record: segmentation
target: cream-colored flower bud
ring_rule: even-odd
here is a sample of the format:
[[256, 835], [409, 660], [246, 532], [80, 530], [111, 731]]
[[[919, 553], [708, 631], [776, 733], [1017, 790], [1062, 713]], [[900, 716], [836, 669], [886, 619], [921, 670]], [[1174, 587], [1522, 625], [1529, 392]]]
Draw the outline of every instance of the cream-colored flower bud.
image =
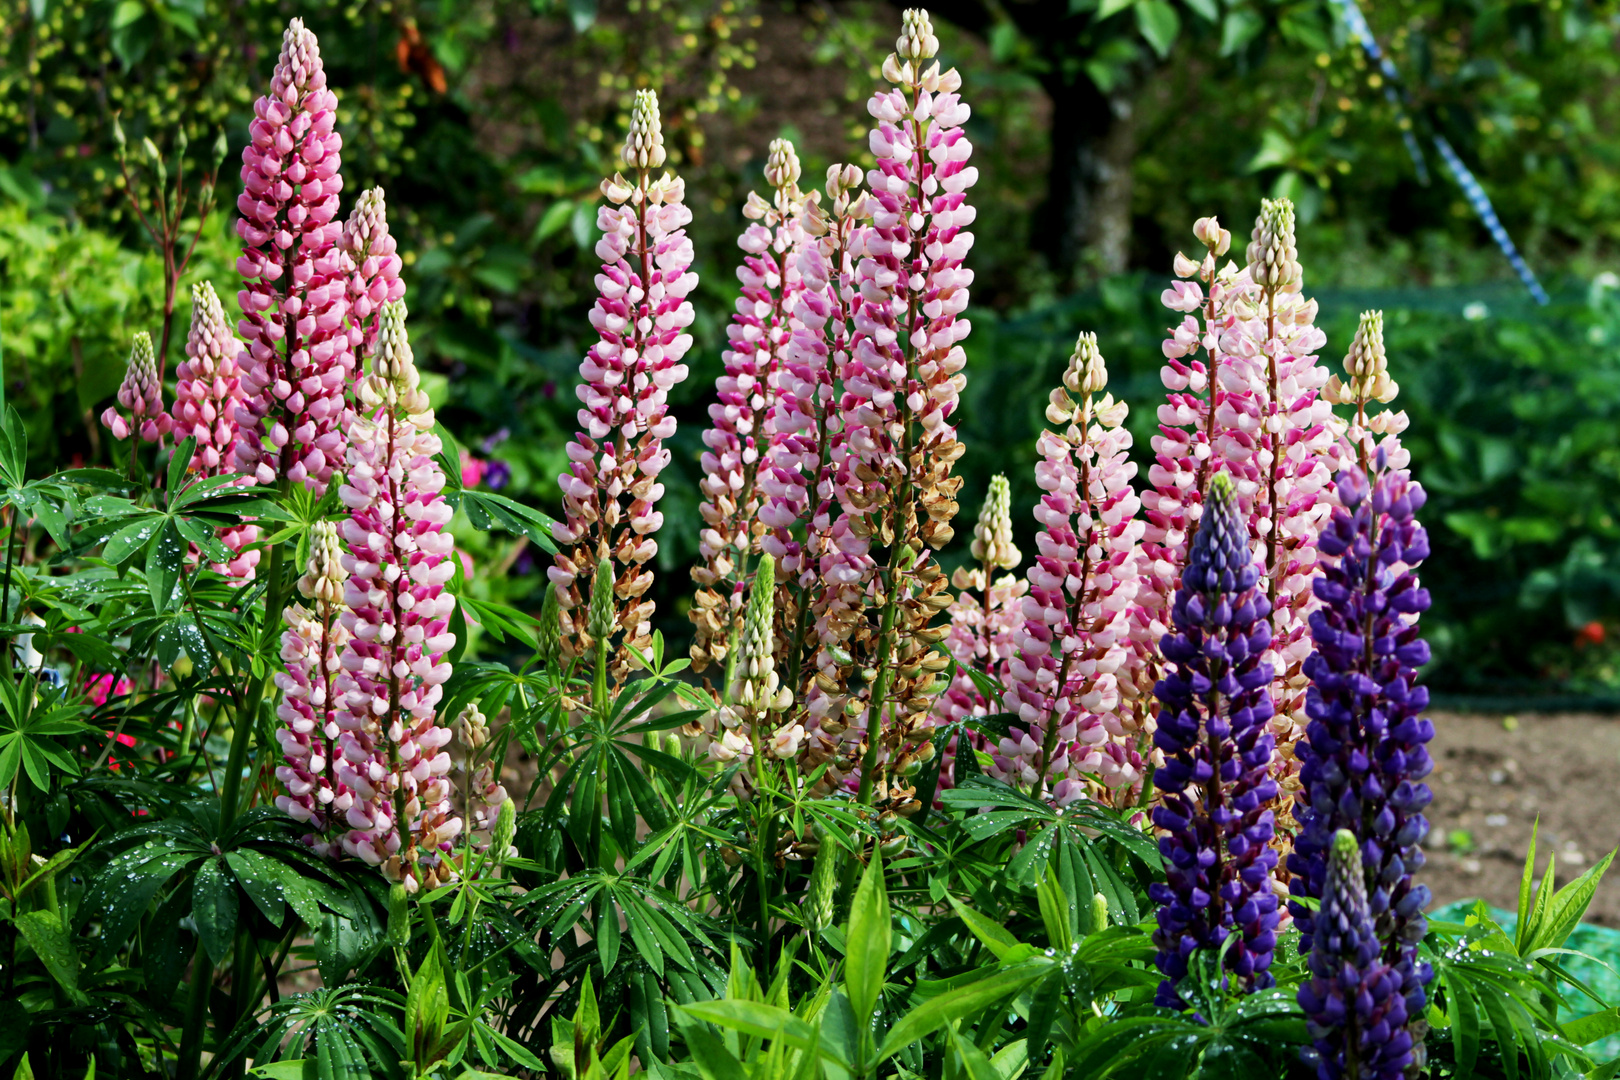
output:
[[764, 172], [768, 183], [775, 188], [786, 188], [796, 184], [801, 176], [800, 161], [790, 140], [778, 138], [770, 142], [768, 159]]
[[1256, 221], [1246, 253], [1251, 279], [1265, 290], [1272, 293], [1296, 291], [1302, 282], [1302, 269], [1299, 263], [1295, 237], [1295, 211], [1290, 199], [1263, 199], [1261, 212]]
[[1178, 251], [1174, 257], [1173, 266], [1174, 273], [1181, 278], [1192, 278], [1199, 272], [1199, 263], [1193, 261]]
[[902, 32], [896, 43], [896, 54], [905, 61], [929, 60], [937, 54], [939, 45], [926, 10], [918, 8], [904, 10]]
[[997, 474], [991, 478], [987, 496], [974, 529], [974, 539], [970, 546], [971, 555], [978, 562], [1009, 570], [1014, 568], [1021, 562], [1021, 553], [1013, 543], [1010, 507], [1010, 487], [1005, 475]]
[[1069, 423], [1074, 417], [1077, 407], [1064, 388], [1060, 386], [1052, 389], [1049, 393], [1049, 403], [1045, 411], [1045, 416], [1048, 422], [1057, 425]]
[[638, 169], [652, 169], [661, 167], [666, 160], [657, 95], [651, 89], [637, 91], [632, 110], [629, 128], [621, 155], [627, 166]]
[[1220, 226], [1217, 218], [1210, 216], [1198, 219], [1195, 223], [1194, 232], [1197, 239], [1204, 244], [1211, 254], [1217, 256], [1226, 254], [1230, 248], [1231, 236], [1230, 232]]
[[334, 607], [342, 601], [347, 572], [342, 565], [343, 550], [335, 522], [323, 520], [315, 523], [312, 528], [309, 558], [305, 574], [298, 580], [298, 590], [305, 597]]
[[1063, 384], [1071, 393], [1081, 395], [1094, 394], [1104, 389], [1107, 383], [1107, 371], [1098, 347], [1095, 333], [1083, 331], [1079, 334], [1066, 371], [1063, 377]]
[[486, 718], [476, 704], [469, 703], [457, 719], [458, 734], [461, 742], [470, 750], [479, 750], [488, 742], [489, 734]]
[[829, 198], [836, 200], [859, 185], [862, 175], [858, 166], [847, 164], [834, 164], [829, 166], [826, 172], [826, 190]]
[[375, 355], [373, 362], [373, 374], [379, 380], [402, 390], [414, 390], [419, 384], [419, 375], [414, 365], [414, 358], [405, 326], [407, 311], [404, 301], [395, 301], [383, 305]]

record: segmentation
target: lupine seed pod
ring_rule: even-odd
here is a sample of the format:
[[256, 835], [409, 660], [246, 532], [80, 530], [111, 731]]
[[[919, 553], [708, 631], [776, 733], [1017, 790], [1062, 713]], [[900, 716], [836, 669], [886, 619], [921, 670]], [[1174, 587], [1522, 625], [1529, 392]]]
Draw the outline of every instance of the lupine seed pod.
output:
[[1244, 992], [1267, 988], [1275, 982], [1269, 970], [1275, 945], [1278, 913], [1271, 877], [1278, 855], [1271, 847], [1274, 814], [1266, 805], [1276, 797], [1277, 785], [1269, 774], [1274, 742], [1266, 726], [1271, 716], [1271, 666], [1263, 657], [1270, 643], [1269, 603], [1260, 585], [1261, 569], [1250, 551], [1247, 527], [1229, 476], [1223, 472], [1211, 477], [1204, 512], [1172, 610], [1173, 627], [1160, 644], [1168, 668], [1155, 689], [1162, 706], [1153, 740], [1166, 759], [1154, 776], [1162, 794], [1151, 820], [1163, 833], [1158, 845], [1166, 863], [1166, 882], [1152, 884], [1149, 895], [1159, 905], [1156, 964], [1165, 975], [1157, 995], [1159, 1005], [1182, 1007], [1176, 984], [1189, 973], [1188, 959], [1196, 949], [1219, 950], [1231, 934], [1239, 936], [1224, 953], [1224, 966]]
[[334, 856], [340, 852], [333, 831], [340, 828], [354, 802], [354, 792], [338, 778], [337, 743], [341, 732], [337, 720], [341, 704], [335, 685], [350, 632], [340, 618], [348, 573], [343, 565], [343, 552], [335, 523], [319, 520], [313, 527], [307, 569], [297, 586], [310, 607], [295, 603], [285, 608], [281, 655], [284, 668], [274, 676], [283, 698], [276, 712], [283, 725], [276, 734], [286, 762], [275, 770], [287, 793], [275, 799], [279, 809], [313, 828], [303, 839], [320, 854]]
[[341, 530], [349, 549], [342, 563], [347, 572], [342, 623], [352, 636], [343, 649], [335, 690], [343, 695], [337, 719], [343, 752], [337, 778], [355, 792], [342, 847], [414, 890], [444, 883], [456, 875], [447, 856], [464, 823], [451, 811], [449, 730], [436, 724], [436, 708], [452, 668], [445, 656], [456, 642], [448, 624], [456, 599], [444, 589], [454, 572], [454, 541], [446, 528], [453, 512], [442, 492], [446, 479], [435, 458], [442, 448], [434, 432], [434, 413], [420, 384], [406, 333], [403, 303], [385, 305], [372, 374], [360, 381], [359, 412], [349, 445], [347, 481], [339, 491], [349, 515]]
[[1097, 397], [1107, 384], [1106, 368], [1093, 334], [1081, 333], [1059, 387], [1052, 390], [1047, 420], [1061, 429], [1043, 431], [1037, 443], [1036, 480], [1043, 493], [1036, 507], [1038, 554], [1027, 572], [1029, 590], [1009, 667], [1004, 708], [1019, 719], [995, 750], [995, 773], [1040, 797], [1064, 804], [1083, 794], [1085, 776], [1100, 779], [1104, 791], [1128, 791], [1143, 778], [1140, 737], [1149, 726], [1145, 708], [1138, 710], [1121, 689], [1134, 693], [1147, 652], [1131, 639], [1131, 606], [1138, 588], [1138, 544], [1145, 528], [1138, 516], [1140, 501], [1131, 484], [1137, 468], [1129, 459], [1131, 436], [1124, 426], [1128, 408], [1108, 395]]
[[1421, 1015], [1421, 990], [1415, 1003], [1402, 991], [1400, 975], [1382, 956], [1370, 909], [1359, 846], [1355, 834], [1340, 829], [1333, 838], [1317, 922], [1321, 928], [1309, 950], [1310, 978], [1299, 986], [1296, 997], [1306, 1017], [1312, 1045], [1301, 1049], [1302, 1060], [1315, 1067], [1318, 1080], [1402, 1080], [1413, 1060], [1413, 1041], [1406, 1024]]
[[681, 361], [693, 342], [686, 330], [695, 316], [687, 297], [698, 281], [690, 269], [694, 250], [683, 228], [691, 219], [680, 178], [667, 174], [654, 179], [649, 171], [665, 161], [655, 95], [639, 91], [624, 152], [626, 164], [638, 170], [634, 182], [617, 175], [600, 186], [607, 204], [598, 209], [598, 225], [603, 234], [595, 249], [604, 266], [596, 279], [599, 295], [590, 317], [599, 337], [580, 366], [578, 431], [567, 447], [571, 468], [560, 476], [565, 517], [553, 530], [561, 550], [547, 573], [558, 589], [565, 653], [576, 657], [586, 652], [578, 578], [608, 558], [621, 569], [613, 587], [614, 621], [624, 638], [610, 660], [614, 677], [621, 680], [635, 664], [630, 650], [650, 648], [653, 601], [647, 599], [662, 514], [655, 509], [664, 489], [658, 478], [671, 459], [664, 442], [675, 433], [676, 420], [668, 411], [667, 392], [688, 375]]
[[333, 469], [344, 460], [346, 397], [355, 369], [347, 329], [346, 258], [339, 245], [343, 227], [338, 220], [341, 136], [335, 131], [337, 98], [329, 88], [315, 35], [297, 17], [288, 24], [269, 93], [255, 103], [249, 143], [243, 150], [237, 231], [245, 246], [236, 265], [245, 282], [238, 298], [244, 316], [238, 328], [247, 345], [242, 365], [243, 403], [237, 415], [236, 469], [267, 485], [284, 478], [324, 493]]
[[374, 187], [361, 194], [343, 228], [340, 245], [346, 259], [345, 268], [347, 295], [346, 321], [355, 370], [361, 370], [375, 347], [383, 305], [404, 299], [405, 286], [400, 277], [401, 261], [394, 238], [389, 233], [383, 188]]
[[1422, 812], [1432, 797], [1423, 779], [1433, 767], [1426, 745], [1433, 735], [1433, 723], [1419, 715], [1428, 703], [1428, 689], [1416, 683], [1417, 669], [1430, 658], [1417, 621], [1430, 602], [1413, 571], [1429, 554], [1427, 534], [1414, 518], [1427, 496], [1403, 470], [1389, 468], [1380, 451], [1374, 458], [1380, 472], [1371, 487], [1359, 469], [1345, 469], [1338, 477], [1339, 505], [1320, 541], [1327, 564], [1314, 586], [1323, 604], [1311, 617], [1315, 650], [1304, 667], [1313, 684], [1306, 703], [1311, 722], [1299, 749], [1303, 787], [1294, 814], [1302, 828], [1289, 858], [1291, 905], [1304, 950], [1310, 948], [1321, 919], [1303, 901], [1325, 896], [1329, 849], [1338, 830], [1349, 829], [1357, 837], [1384, 960], [1394, 966], [1414, 1017], [1421, 1016], [1425, 986], [1432, 974], [1414, 951], [1425, 932], [1429, 889], [1412, 879], [1426, 861], [1420, 845], [1429, 826]]
[[767, 525], [784, 523], [780, 514], [760, 508], [766, 491], [770, 488], [769, 463], [774, 422], [789, 347], [797, 325], [792, 315], [802, 283], [797, 266], [798, 252], [806, 238], [800, 220], [804, 199], [796, 185], [800, 167], [790, 141], [774, 140], [765, 173], [774, 190], [771, 204], [751, 191], [743, 214], [751, 221], [737, 241], [745, 256], [736, 273], [742, 288], [728, 332], [728, 346], [722, 357], [725, 367], [716, 384], [716, 402], [708, 407], [712, 426], [703, 434], [701, 528], [698, 548], [703, 561], [691, 571], [698, 588], [690, 615], [696, 631], [691, 649], [694, 671], [703, 671], [712, 660], [726, 663], [740, 628], [749, 565]]
[[131, 413], [131, 420], [126, 420], [115, 407], [108, 407], [102, 414], [101, 421], [117, 439], [124, 440], [137, 430], [144, 441], [157, 442], [172, 430], [172, 420], [164, 408], [152, 342], [149, 333], [141, 331], [135, 334], [123, 381], [116, 395], [118, 404]]

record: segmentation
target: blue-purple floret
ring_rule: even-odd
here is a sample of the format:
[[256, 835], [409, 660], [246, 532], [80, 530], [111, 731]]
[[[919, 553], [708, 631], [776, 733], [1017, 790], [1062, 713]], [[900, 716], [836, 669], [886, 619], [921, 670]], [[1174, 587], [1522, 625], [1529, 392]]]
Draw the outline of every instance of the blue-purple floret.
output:
[[1413, 883], [1413, 873], [1425, 863], [1420, 845], [1429, 828], [1422, 812], [1432, 797], [1422, 780], [1433, 768], [1426, 746], [1433, 735], [1432, 723], [1418, 714], [1428, 705], [1428, 689], [1416, 684], [1416, 669], [1430, 658], [1415, 617], [1429, 607], [1429, 593], [1420, 587], [1413, 570], [1428, 554], [1428, 537], [1413, 515], [1425, 502], [1424, 490], [1400, 470], [1382, 470], [1371, 490], [1359, 469], [1341, 471], [1337, 485], [1341, 504], [1319, 538], [1324, 570], [1313, 586], [1322, 606], [1309, 617], [1315, 650], [1302, 669], [1312, 682], [1305, 704], [1310, 723], [1297, 749], [1302, 790], [1293, 813], [1301, 828], [1289, 858], [1291, 911], [1301, 932], [1301, 951], [1312, 951], [1319, 917], [1298, 900], [1325, 897], [1333, 837], [1342, 828], [1358, 838], [1369, 902], [1384, 960], [1397, 972], [1408, 1016], [1421, 1017], [1430, 968], [1416, 958], [1416, 944], [1426, 933], [1427, 887]]
[[1312, 1045], [1301, 1052], [1305, 1061], [1315, 1066], [1319, 1080], [1400, 1080], [1412, 1060], [1413, 1041], [1407, 1027], [1409, 1004], [1402, 990], [1403, 974], [1386, 960], [1372, 917], [1357, 837], [1345, 829], [1336, 834], [1328, 862], [1309, 965], [1310, 977], [1300, 985], [1296, 998], [1306, 1016]]
[[1269, 601], [1257, 585], [1260, 575], [1228, 475], [1214, 476], [1172, 610], [1173, 629], [1160, 642], [1168, 670], [1154, 690], [1162, 706], [1154, 739], [1165, 760], [1154, 776], [1163, 798], [1153, 813], [1154, 824], [1165, 832], [1159, 846], [1166, 863], [1166, 881], [1150, 887], [1150, 896], [1157, 905], [1156, 964], [1166, 977], [1159, 989], [1158, 1003], [1170, 1007], [1183, 1006], [1174, 986], [1188, 974], [1188, 960], [1197, 949], [1218, 950], [1231, 934], [1239, 935], [1225, 955], [1224, 967], [1245, 992], [1269, 987], [1275, 982], [1268, 971], [1275, 946], [1279, 904], [1270, 887], [1277, 856], [1269, 844], [1274, 832], [1273, 813], [1265, 806], [1277, 797], [1277, 783], [1268, 775], [1275, 743], [1266, 726], [1273, 714], [1271, 665], [1261, 658], [1270, 643]]

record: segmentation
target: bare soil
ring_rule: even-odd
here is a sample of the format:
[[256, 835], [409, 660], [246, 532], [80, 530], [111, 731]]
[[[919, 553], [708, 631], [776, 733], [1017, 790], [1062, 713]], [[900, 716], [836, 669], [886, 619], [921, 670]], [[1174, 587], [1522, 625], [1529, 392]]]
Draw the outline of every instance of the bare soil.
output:
[[[1436, 766], [1428, 781], [1435, 795], [1430, 812], [1429, 861], [1420, 876], [1434, 892], [1435, 906], [1476, 896], [1511, 912], [1516, 906], [1520, 878], [1533, 827], [1539, 816], [1538, 874], [1545, 870], [1549, 853], [1557, 853], [1556, 880], [1561, 887], [1620, 844], [1620, 718], [1592, 714], [1514, 715], [1431, 713], [1437, 731], [1431, 749]], [[1620, 870], [1607, 875], [1588, 910], [1586, 922], [1620, 928]]]

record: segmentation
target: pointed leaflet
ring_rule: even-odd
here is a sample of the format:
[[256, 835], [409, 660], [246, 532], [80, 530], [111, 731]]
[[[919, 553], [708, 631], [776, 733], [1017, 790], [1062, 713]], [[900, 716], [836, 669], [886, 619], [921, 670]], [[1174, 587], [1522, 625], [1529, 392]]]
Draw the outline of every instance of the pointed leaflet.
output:
[[229, 955], [233, 942], [237, 919], [239, 903], [234, 884], [223, 868], [223, 859], [211, 858], [199, 867], [193, 883], [193, 915], [200, 939], [211, 960], [217, 965]]
[[56, 982], [72, 999], [80, 999], [78, 986], [79, 958], [71, 940], [58, 915], [48, 910], [34, 910], [18, 915], [13, 924]]
[[880, 855], [874, 853], [858, 886], [851, 908], [846, 938], [845, 988], [857, 1022], [865, 1027], [869, 1022], [884, 982], [891, 943], [891, 916]]

